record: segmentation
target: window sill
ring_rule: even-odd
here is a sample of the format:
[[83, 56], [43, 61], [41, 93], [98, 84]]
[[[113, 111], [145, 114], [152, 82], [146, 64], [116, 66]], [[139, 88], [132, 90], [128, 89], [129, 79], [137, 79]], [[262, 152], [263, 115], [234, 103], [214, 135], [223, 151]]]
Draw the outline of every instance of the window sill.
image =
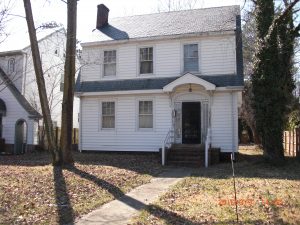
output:
[[154, 132], [154, 129], [152, 128], [137, 128], [137, 131], [146, 132]]

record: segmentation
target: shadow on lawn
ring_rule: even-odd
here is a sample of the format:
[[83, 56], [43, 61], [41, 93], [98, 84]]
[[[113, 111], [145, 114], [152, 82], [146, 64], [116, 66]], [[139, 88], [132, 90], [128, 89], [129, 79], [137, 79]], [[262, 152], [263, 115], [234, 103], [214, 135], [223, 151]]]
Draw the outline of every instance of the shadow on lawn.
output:
[[74, 224], [74, 213], [70, 200], [64, 176], [62, 167], [53, 167], [54, 184], [55, 194], [55, 198], [57, 207], [58, 217], [58, 223], [61, 224]]
[[[134, 209], [139, 210], [146, 208], [147, 210], [147, 205], [129, 196], [125, 195], [125, 194], [121, 189], [110, 183], [86, 172], [81, 170], [74, 166], [75, 167], [71, 167], [65, 168], [68, 170], [79, 176], [84, 179], [94, 182], [97, 186], [106, 190], [115, 197], [115, 198]], [[154, 211], [150, 211], [148, 212], [153, 213], [154, 216], [164, 219], [173, 225], [172, 221], [181, 221], [180, 225], [181, 224], [193, 224], [193, 222], [177, 214], [172, 212], [156, 206], [158, 210]]]
[[[196, 225], [207, 224], [238, 224], [234, 221], [206, 222], [201, 223], [193, 221], [178, 214], [178, 213], [167, 210], [159, 206], [155, 205], [150, 205], [148, 206], [138, 200], [126, 195], [121, 189], [114, 185], [93, 175], [81, 170], [74, 166], [65, 168], [67, 170], [75, 174], [96, 184], [100, 188], [107, 190], [111, 194], [117, 199], [127, 205], [137, 210], [141, 210], [144, 209], [150, 214], [165, 221], [168, 224], [180, 225], [183, 224], [192, 224]], [[74, 224], [75, 218], [73, 210], [71, 206], [63, 175], [61, 168], [56, 168], [55, 171], [56, 187], [55, 185], [56, 194], [56, 198], [58, 206], [59, 220], [59, 224]], [[244, 221], [251, 224], [262, 224], [265, 222], [261, 220], [256, 220], [254, 221]], [[65, 207], [59, 207], [59, 205], [63, 206]]]
[[[235, 171], [235, 176], [238, 178], [256, 178], [271, 179], [275, 179], [300, 180], [300, 162], [295, 158], [286, 158], [285, 163], [280, 166], [276, 166], [265, 161], [263, 156], [253, 155], [255, 156], [242, 155], [238, 161], [234, 163]], [[193, 174], [193, 176], [198, 177], [202, 177], [214, 179], [226, 179], [232, 177], [232, 172], [231, 163], [221, 163], [219, 164], [213, 165], [206, 169], [202, 168]]]

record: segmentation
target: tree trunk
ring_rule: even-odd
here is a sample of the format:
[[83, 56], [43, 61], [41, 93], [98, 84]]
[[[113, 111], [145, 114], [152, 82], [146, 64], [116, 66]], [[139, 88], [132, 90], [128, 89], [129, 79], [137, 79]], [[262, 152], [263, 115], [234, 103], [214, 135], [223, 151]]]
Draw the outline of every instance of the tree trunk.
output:
[[64, 81], [64, 87], [62, 107], [61, 136], [61, 147], [63, 158], [63, 165], [73, 164], [72, 149], [72, 139], [73, 117], [73, 104], [74, 94], [75, 76], [76, 70], [75, 66], [76, 54], [76, 34], [77, 12], [77, 0], [67, 0], [67, 16], [68, 14], [67, 23], [67, 31], [66, 54], [65, 68]]
[[61, 165], [61, 155], [55, 144], [54, 138], [54, 134], [50, 111], [49, 107], [48, 102], [42, 66], [39, 49], [33, 17], [32, 11], [31, 4], [30, 0], [23, 0], [29, 34], [31, 46], [32, 55], [34, 66], [39, 95], [43, 118], [45, 125], [46, 133], [49, 144], [50, 149], [52, 156], [52, 161], [53, 165]]

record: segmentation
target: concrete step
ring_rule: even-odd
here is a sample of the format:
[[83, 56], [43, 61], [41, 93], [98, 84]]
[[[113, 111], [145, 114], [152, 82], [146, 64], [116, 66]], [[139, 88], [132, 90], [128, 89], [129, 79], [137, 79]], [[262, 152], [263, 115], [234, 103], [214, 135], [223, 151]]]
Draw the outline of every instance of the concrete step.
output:
[[169, 161], [168, 160], [167, 165], [174, 166], [192, 167], [202, 167], [204, 166], [204, 162], [194, 162], [182, 160], [180, 161]]

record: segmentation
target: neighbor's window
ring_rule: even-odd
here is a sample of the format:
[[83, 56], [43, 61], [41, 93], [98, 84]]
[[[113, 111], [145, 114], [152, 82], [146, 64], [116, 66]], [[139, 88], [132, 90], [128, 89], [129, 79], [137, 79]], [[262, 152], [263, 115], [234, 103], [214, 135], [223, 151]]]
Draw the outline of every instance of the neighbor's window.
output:
[[140, 48], [140, 74], [149, 74], [153, 73], [153, 47], [149, 47], [145, 48]]
[[115, 102], [102, 102], [102, 128], [115, 128]]
[[199, 71], [199, 67], [198, 52], [198, 44], [186, 44], [188, 45], [184, 45], [184, 71]]
[[103, 61], [104, 67], [104, 76], [112, 76], [116, 75], [116, 50], [111, 50], [109, 51], [104, 51], [104, 63]]
[[16, 59], [12, 58], [8, 60], [8, 73], [12, 73], [15, 72], [15, 60]]
[[153, 128], [153, 102], [151, 101], [139, 101], [139, 128]]

